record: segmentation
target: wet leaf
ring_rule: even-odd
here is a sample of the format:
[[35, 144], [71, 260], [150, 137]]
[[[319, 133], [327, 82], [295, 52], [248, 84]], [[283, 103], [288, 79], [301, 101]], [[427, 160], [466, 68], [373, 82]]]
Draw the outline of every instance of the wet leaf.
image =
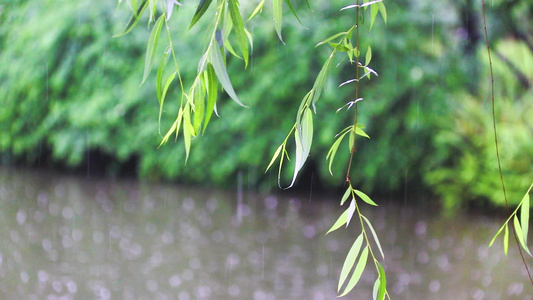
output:
[[166, 96], [166, 94], [171, 83], [174, 79], [177, 73], [175, 72], [168, 77], [162, 90], [159, 105], [159, 116], [158, 120], [160, 125], [161, 121], [162, 112]]
[[159, 146], [157, 147], [159, 148], [167, 142], [172, 134], [175, 132], [176, 132], [176, 137], [178, 135], [182, 120], [183, 116], [183, 111], [182, 107], [180, 107], [177, 118], [162, 140]]
[[329, 161], [328, 169], [331, 175], [333, 175], [331, 170], [334, 159], [340, 145], [340, 144], [345, 136], [349, 131], [350, 130], [347, 130], [339, 136], [337, 138], [331, 147], [327, 154], [326, 159], [326, 160], [330, 160]]
[[344, 283], [353, 267], [361, 249], [364, 237], [362, 233], [356, 238], [356, 239], [349, 251], [342, 267], [339, 279], [337, 292], [338, 291], [339, 292]]
[[351, 194], [352, 189], [350, 185], [345, 192], [341, 199], [340, 205], [342, 206], [349, 197]]
[[190, 109], [190, 105], [187, 103], [185, 106], [183, 117], [183, 127], [184, 143], [186, 154], [185, 164], [186, 163], [187, 163], [190, 152], [191, 142], [194, 130], [192, 125], [191, 122]]
[[274, 154], [269, 164], [266, 169], [265, 173], [267, 172], [274, 163], [278, 157], [282, 150], [284, 144], [281, 144], [277, 149]]
[[347, 34], [347, 32], [340, 32], [318, 43], [315, 47], [317, 47], [330, 42], [331, 41], [339, 37]]
[[316, 107], [315, 105], [316, 103], [320, 97], [329, 69], [334, 56], [336, 54], [336, 50], [333, 50], [332, 52], [324, 64], [318, 76], [317, 77], [313, 86], [313, 92], [314, 90], [312, 97], [311, 102], [313, 109], [316, 114]]
[[385, 299], [386, 289], [387, 280], [386, 279], [386, 275], [385, 271], [380, 263], [378, 261], [377, 266], [378, 264], [379, 274], [379, 281], [380, 279], [379, 291], [377, 299], [380, 300], [381, 300]]
[[372, 57], [372, 53], [371, 48], [369, 45], [366, 53], [365, 61], [365, 65], [369, 65], [369, 62], [370, 64]]
[[326, 235], [338, 229], [346, 223], [348, 214], [348, 209], [341, 214], [337, 220], [332, 226], [326, 233]]
[[358, 282], [363, 272], [367, 262], [369, 249], [368, 248], [368, 244], [363, 250], [360, 257], [355, 269], [349, 282], [344, 291], [339, 297], [342, 297], [349, 293], [355, 286]]
[[153, 60], [157, 46], [162, 27], [164, 19], [163, 16], [165, 15], [161, 15], [155, 23], [153, 27], [148, 41], [145, 59], [145, 65], [144, 69], [143, 78], [141, 82], [141, 86], [144, 83], [150, 73]]
[[190, 30], [203, 15], [211, 4], [212, 0], [201, 0], [193, 17], [190, 24], [189, 28]]
[[367, 138], [370, 139], [369, 135], [361, 128], [357, 127], [356, 130], [356, 134]]
[[199, 135], [200, 131], [205, 112], [205, 93], [206, 95], [205, 87], [199, 83], [194, 86], [194, 99], [193, 97], [194, 105], [194, 110], [193, 129], [194, 135]]
[[351, 200], [348, 210], [348, 213], [346, 223], [346, 227], [348, 227], [350, 222], [353, 217], [354, 214], [356, 210], [356, 206], [355, 199], [352, 198], [352, 202]]

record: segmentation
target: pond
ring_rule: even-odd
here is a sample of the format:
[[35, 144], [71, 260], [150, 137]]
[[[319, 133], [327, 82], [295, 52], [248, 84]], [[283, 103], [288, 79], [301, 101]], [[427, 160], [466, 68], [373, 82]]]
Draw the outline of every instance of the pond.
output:
[[[343, 211], [338, 205], [339, 196], [296, 195], [283, 192], [273, 195], [221, 191], [167, 184], [150, 184], [133, 181], [70, 176], [40, 171], [2, 168], [0, 172], [0, 293], [3, 299], [335, 299], [338, 278], [345, 256], [360, 230], [355, 224], [325, 236], [325, 232]], [[427, 205], [402, 205], [387, 201], [378, 208], [366, 207], [363, 212], [370, 219], [379, 235], [385, 254], [384, 266], [387, 273], [389, 293], [393, 299], [532, 299], [533, 289], [529, 284], [515, 246], [510, 247], [509, 256], [505, 258], [501, 242], [489, 249], [488, 244], [503, 220], [486, 216], [461, 214], [450, 218], [429, 209]], [[345, 299], [370, 299], [375, 275], [369, 265], [358, 285]]]

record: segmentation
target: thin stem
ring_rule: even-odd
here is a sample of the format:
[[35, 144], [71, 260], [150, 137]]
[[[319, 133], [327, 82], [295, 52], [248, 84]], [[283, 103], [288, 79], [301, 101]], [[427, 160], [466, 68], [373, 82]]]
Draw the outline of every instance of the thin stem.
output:
[[[356, 9], [355, 37], [356, 41], [355, 42], [355, 46], [357, 50], [356, 61], [356, 71], [355, 94], [355, 99], [359, 99], [358, 94], [359, 96], [359, 58], [360, 54], [359, 47], [359, 11], [360, 9], [359, 4], [359, 0], [357, 0], [356, 3], [357, 4]], [[346, 181], [351, 183], [350, 176], [351, 168], [354, 155], [356, 148], [356, 134], [358, 110], [358, 103], [356, 102], [354, 106], [354, 125], [352, 135], [353, 133], [353, 143], [351, 149], [349, 163], [347, 170], [346, 177]]]
[[[492, 118], [494, 137], [495, 146], [499, 175], [500, 179], [506, 207], [508, 214], [511, 214], [509, 207], [503, 176], [499, 151], [498, 139], [496, 122], [495, 111], [495, 101], [494, 82], [494, 78], [491, 55], [490, 46], [488, 38], [487, 27], [486, 23], [485, 2], [486, 1], [482, 0], [482, 12], [484, 31], [485, 37], [488, 56], [490, 73], [491, 85], [491, 104]], [[530, 281], [533, 286], [533, 279], [530, 271], [527, 264], [518, 240], [517, 234], [513, 227], [514, 236], [523, 263], [528, 275]]]

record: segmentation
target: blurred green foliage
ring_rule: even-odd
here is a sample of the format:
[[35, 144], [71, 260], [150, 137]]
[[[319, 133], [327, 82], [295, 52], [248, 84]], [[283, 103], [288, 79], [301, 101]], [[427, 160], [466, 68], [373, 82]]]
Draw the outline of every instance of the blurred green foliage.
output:
[[[241, 108], [223, 94], [217, 105], [220, 118], [213, 119], [204, 136], [194, 139], [187, 166], [181, 139], [157, 149], [162, 136], [171, 125], [177, 113], [178, 85], [172, 86], [167, 96], [160, 134], [158, 127], [158, 105], [154, 85], [154, 71], [141, 88], [146, 44], [150, 32], [145, 19], [128, 35], [113, 39], [112, 35], [122, 30], [129, 15], [112, 1], [11, 1], [0, 5], [0, 149], [3, 163], [19, 161], [80, 166], [97, 162], [94, 153], [114, 159], [104, 163], [108, 173], [117, 172], [126, 161], [135, 161], [138, 177], [227, 186], [234, 184], [241, 172], [247, 186], [276, 187], [276, 171], [264, 175], [269, 159], [292, 126], [300, 100], [310, 88], [328, 54], [327, 49], [313, 47], [320, 41], [342, 30], [353, 16], [326, 0], [312, 1], [312, 11], [304, 4], [295, 7], [304, 24], [300, 24], [287, 11], [282, 32], [285, 44], [280, 43], [268, 14], [259, 16], [246, 26], [254, 35], [253, 53], [247, 71], [237, 58], [228, 58], [228, 70], [239, 97], [249, 108]], [[387, 2], [388, 25], [378, 19], [371, 32], [361, 30], [361, 50], [371, 44], [373, 54], [372, 67], [380, 76], [361, 83], [362, 100], [359, 105], [359, 122], [365, 125], [371, 140], [360, 139], [352, 180], [368, 192], [388, 193], [402, 189], [423, 190], [428, 187], [452, 207], [472, 199], [487, 198], [497, 205], [502, 204], [491, 130], [486, 59], [482, 52], [484, 46], [472, 33], [481, 34], [479, 9], [468, 11], [470, 1], [402, 1]], [[521, 87], [509, 66], [494, 58], [498, 90], [498, 112], [502, 149], [502, 161], [509, 190], [521, 194], [532, 181], [532, 157], [531, 88]], [[334, 112], [352, 99], [353, 88], [349, 85], [338, 88], [338, 84], [354, 77], [352, 68], [333, 68], [318, 106], [315, 121], [315, 138], [306, 170], [325, 185], [342, 185], [349, 151], [337, 154], [331, 177], [325, 158], [337, 132], [352, 122], [352, 110]], [[173, 37], [184, 82], [194, 79], [204, 37], [201, 30], [208, 20], [202, 20], [191, 31], [187, 30], [196, 3], [186, 3], [169, 21], [177, 36]], [[509, 22], [497, 11], [499, 2], [490, 11], [495, 22], [489, 25], [492, 42], [498, 42], [498, 51], [513, 62], [532, 81], [531, 50], [522, 43], [506, 37], [515, 29], [496, 25]], [[519, 6], [505, 11], [510, 20], [521, 20], [532, 10], [525, 0]], [[466, 11], [477, 18], [476, 31], [468, 28], [461, 14]], [[246, 17], [253, 5], [243, 4], [241, 8]], [[523, 53], [528, 65], [517, 59], [515, 51]], [[527, 21], [522, 21], [527, 36], [532, 37]], [[300, 178], [300, 185], [310, 185], [310, 178]], [[286, 169], [284, 182], [289, 182], [291, 171]], [[159, 47], [156, 59], [160, 59], [164, 47]], [[476, 51], [466, 50], [473, 40]]]

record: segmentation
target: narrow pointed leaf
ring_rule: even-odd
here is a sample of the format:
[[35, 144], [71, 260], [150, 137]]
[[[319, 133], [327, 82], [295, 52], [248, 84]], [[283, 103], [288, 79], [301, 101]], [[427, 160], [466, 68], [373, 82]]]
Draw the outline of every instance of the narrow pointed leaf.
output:
[[208, 64], [206, 69], [207, 87], [207, 91], [208, 95], [206, 111], [203, 129], [204, 133], [215, 109], [216, 102], [217, 96], [217, 91], [218, 87], [216, 75], [212, 65]]
[[384, 269], [380, 263], [378, 261], [379, 275], [380, 284], [379, 287], [379, 291], [377, 299], [379, 300], [383, 300], [385, 299], [386, 289], [387, 280], [386, 279], [386, 274]]
[[366, 194], [361, 191], [354, 189], [354, 191], [362, 200], [368, 204], [375, 206], [378, 206], [375, 202], [371, 200], [369, 196], [366, 195]]
[[383, 2], [379, 2], [381, 3], [378, 3], [379, 12], [380, 12], [382, 16], [385, 23], [387, 23], [387, 13], [385, 4]]
[[497, 233], [494, 236], [489, 244], [489, 248], [490, 248], [500, 233], [504, 230], [507, 225], [507, 221], [503, 226], [501, 226]]
[[204, 85], [200, 84], [196, 84], [194, 91], [194, 110], [193, 129], [194, 135], [198, 135], [202, 127], [202, 122], [204, 118], [205, 112], [205, 89]]
[[164, 103], [166, 96], [166, 94], [171, 83], [175, 77], [176, 76], [176, 72], [174, 72], [168, 77], [164, 86], [161, 92], [159, 112], [159, 116], [158, 121], [159, 119], [159, 124], [161, 123], [161, 119]]
[[281, 152], [283, 147], [283, 144], [281, 144], [277, 149], [274, 154], [268, 166], [267, 167], [265, 172], [267, 172], [274, 163]]
[[274, 26], [277, 34], [282, 43], [284, 43], [283, 40], [281, 33], [282, 23], [282, 0], [272, 0], [273, 10]]
[[285, 0], [285, 2], [288, 6], [291, 11], [296, 18], [300, 24], [303, 24], [297, 14], [290, 0]]
[[371, 48], [372, 47], [368, 46], [368, 49], [366, 53], [365, 61], [365, 65], [369, 65], [369, 62], [370, 64], [372, 57], [372, 53]]
[[337, 138], [333, 144], [328, 152], [327, 157], [326, 155], [326, 160], [330, 160], [329, 161], [328, 169], [331, 175], [333, 175], [331, 170], [334, 159], [341, 142], [345, 136], [349, 131], [346, 131]]
[[529, 250], [523, 238], [523, 232], [520, 224], [516, 215], [515, 215], [513, 219], [514, 227], [516, 234], [520, 244], [525, 251], [531, 256], [533, 256]]
[[377, 300], [380, 284], [381, 283], [379, 276], [375, 281], [373, 287], [372, 298], [373, 300]]
[[523, 198], [521, 202], [522, 204], [520, 210], [520, 222], [522, 227], [524, 243], [527, 245], [528, 230], [529, 224], [530, 201], [530, 198], [529, 193], [526, 193]]
[[503, 242], [504, 252], [507, 257], [508, 250], [509, 238], [509, 230], [507, 224], [505, 224], [505, 228]]
[[248, 51], [248, 43], [243, 21], [238, 6], [237, 0], [229, 0], [229, 5], [228, 3], [231, 18], [235, 31], [236, 39], [237, 37], [237, 42], [241, 51], [245, 64], [245, 68], [247, 67], [248, 63], [249, 56]]
[[309, 154], [311, 148], [313, 137], [313, 120], [312, 111], [308, 108], [306, 108], [303, 113], [302, 117], [299, 124], [298, 123], [295, 133], [296, 151], [295, 168], [292, 181], [289, 188], [293, 186], [299, 172], [302, 168]]
[[352, 269], [359, 254], [362, 246], [364, 236], [363, 236], [362, 232], [356, 239], [349, 251], [342, 267], [339, 279], [337, 292], [338, 291], [339, 292], [349, 274]]
[[174, 133], [174, 130], [178, 135], [183, 116], [183, 111], [181, 107], [180, 107], [177, 118], [162, 140], [159, 146], [157, 147], [159, 148], [167, 142], [172, 134]]
[[144, 69], [143, 78], [140, 85], [142, 85], [147, 78], [150, 72], [153, 60], [157, 46], [162, 27], [164, 19], [162, 14], [155, 23], [154, 27], [153, 27], [148, 41], [145, 59], [145, 65]]
[[254, 10], [250, 16], [247, 20], [247, 22], [249, 21], [256, 15], [260, 12], [261, 12], [265, 2], [265, 0], [262, 0], [257, 6]]
[[219, 81], [224, 89], [231, 99], [241, 106], [246, 107], [239, 99], [236, 94], [231, 83], [221, 54], [219, 49], [213, 45], [214, 48], [210, 50], [210, 62], [212, 65], [216, 75]]
[[348, 210], [347, 220], [346, 223], [346, 227], [348, 227], [351, 220], [356, 210], [356, 206], [355, 199], [352, 198], [352, 202], [351, 200]]
[[144, 11], [148, 5], [148, 0], [144, 0], [138, 8], [136, 12], [132, 16], [129, 21], [125, 29], [122, 33], [114, 35], [113, 37], [120, 37], [125, 35], [131, 31], [133, 29], [140, 19]]
[[372, 5], [371, 7], [370, 5], [371, 13], [371, 20], [370, 29], [372, 29], [373, 25], [379, 11], [379, 9], [377, 5]]
[[320, 45], [326, 44], [339, 37], [347, 34], [347, 32], [340, 32], [318, 43], [315, 47], [322, 46]]
[[337, 220], [332, 226], [326, 233], [326, 235], [338, 229], [344, 225], [346, 223], [348, 214], [348, 209], [341, 214]]
[[383, 258], [384, 259], [385, 259], [383, 250], [380, 243], [379, 239], [375, 231], [375, 230], [369, 220], [363, 215], [361, 215], [364, 220], [368, 226], [373, 236], [375, 242]]
[[186, 162], [187, 164], [188, 158], [190, 153], [191, 141], [193, 134], [194, 129], [191, 123], [190, 109], [190, 105], [186, 104], [185, 106], [183, 118], [183, 129], [184, 143], [186, 154], [185, 164]]
[[315, 112], [316, 112], [316, 107], [315, 105], [318, 100], [320, 97], [329, 69], [334, 56], [336, 54], [336, 50], [333, 50], [332, 52], [324, 64], [318, 76], [317, 77], [313, 86], [313, 90], [314, 92], [312, 96], [311, 103]]
[[342, 198], [341, 199], [340, 205], [342, 206], [348, 198], [350, 196], [352, 189], [350, 185], [345, 192]]
[[190, 30], [203, 15], [211, 4], [212, 0], [201, 0], [193, 17], [190, 24], [189, 28]]
[[369, 135], [361, 128], [357, 127], [356, 130], [356, 134], [367, 138], [370, 139]]
[[345, 291], [338, 297], [342, 297], [349, 293], [355, 286], [358, 282], [363, 272], [367, 262], [369, 249], [368, 248], [368, 244], [363, 250], [351, 278], [347, 285]]

